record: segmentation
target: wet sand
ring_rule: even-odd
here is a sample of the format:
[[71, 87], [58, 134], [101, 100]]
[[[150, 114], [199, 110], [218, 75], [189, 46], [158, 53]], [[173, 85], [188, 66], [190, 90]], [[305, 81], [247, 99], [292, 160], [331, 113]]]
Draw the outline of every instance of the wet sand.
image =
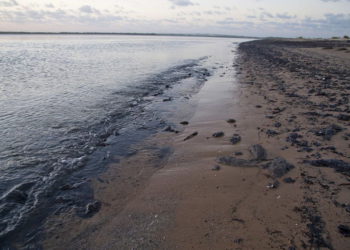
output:
[[[348, 125], [350, 76], [350, 43], [333, 43], [286, 41], [254, 41], [240, 45], [237, 61], [222, 66], [217, 74], [208, 81], [196, 97], [198, 104], [195, 114], [182, 128], [180, 133], [163, 132], [135, 147], [139, 152], [109, 167], [108, 171], [92, 181], [95, 199], [102, 205], [87, 218], [79, 218], [73, 211], [48, 219], [43, 245], [45, 249], [318, 249], [348, 249], [350, 245], [347, 228], [350, 224], [349, 214], [350, 154]], [[255, 157], [250, 151], [251, 146], [259, 144], [263, 147]], [[212, 137], [214, 132], [223, 132], [224, 136]], [[338, 50], [347, 46], [347, 50]], [[266, 149], [266, 156], [261, 152]], [[341, 161], [326, 161], [330, 159]]]

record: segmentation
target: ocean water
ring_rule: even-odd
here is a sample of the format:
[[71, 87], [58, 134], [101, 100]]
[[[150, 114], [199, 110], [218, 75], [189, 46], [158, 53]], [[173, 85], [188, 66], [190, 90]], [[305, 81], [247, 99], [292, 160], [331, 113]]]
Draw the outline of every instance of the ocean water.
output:
[[104, 161], [112, 155], [127, 154], [128, 146], [147, 135], [153, 129], [161, 129], [170, 123], [166, 118], [177, 108], [176, 104], [185, 103], [215, 71], [220, 65], [220, 56], [232, 56], [238, 43], [244, 40], [221, 38], [128, 36], [84, 35], [1, 35], [0, 40], [0, 238], [4, 237], [29, 221], [49, 199], [53, 199], [60, 187], [70, 181], [76, 182], [85, 175], [94, 173], [103, 167]]

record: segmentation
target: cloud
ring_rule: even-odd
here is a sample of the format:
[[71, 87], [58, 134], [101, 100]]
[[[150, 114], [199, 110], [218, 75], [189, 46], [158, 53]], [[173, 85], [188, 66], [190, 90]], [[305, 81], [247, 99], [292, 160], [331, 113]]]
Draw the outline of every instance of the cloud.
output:
[[195, 4], [189, 0], [169, 0], [173, 5], [178, 6], [191, 6]]
[[[102, 13], [94, 8], [85, 8], [77, 10], [70, 9], [66, 10], [58, 9], [53, 9], [39, 10], [28, 8], [24, 8], [19, 10], [0, 10], [1, 21], [5, 23], [30, 24], [46, 23], [62, 25], [66, 24], [87, 25], [93, 24], [94, 25], [113, 25], [116, 21], [125, 20], [126, 18], [118, 15], [114, 15], [106, 13]], [[95, 15], [80, 15], [81, 12]]]
[[325, 19], [321, 21], [322, 24], [327, 26], [332, 27], [341, 28], [349, 30], [350, 18], [350, 14], [338, 14], [329, 13], [325, 14]]
[[224, 25], [236, 24], [235, 20], [232, 18], [226, 18], [226, 19], [219, 21], [217, 21], [217, 24]]
[[[59, 9], [57, 5], [50, 4], [50, 1], [35, 5], [21, 5], [22, 1], [8, 0], [0, 0], [0, 29], [4, 30], [53, 31], [89, 31], [118, 32], [122, 31], [133, 32], [158, 32], [199, 33], [214, 33], [269, 36], [282, 36], [329, 37], [350, 34], [350, 16], [348, 11], [344, 9], [344, 13], [327, 13], [327, 8], [312, 17], [304, 17], [291, 9], [286, 12], [277, 9], [273, 11], [266, 6], [262, 8], [248, 9], [244, 12], [234, 6], [228, 7], [227, 5], [217, 6], [208, 9], [204, 7], [193, 8], [200, 1], [190, 0], [167, 0], [167, 4], [174, 7], [177, 11], [171, 11], [170, 17], [165, 10], [163, 17], [154, 17], [150, 15], [140, 15], [139, 9], [129, 9], [125, 6], [121, 7], [113, 4], [111, 8], [106, 7], [96, 8], [100, 5], [84, 4], [74, 6], [66, 6]], [[350, 0], [320, 0], [318, 1], [338, 1], [343, 3]], [[331, 8], [328, 12], [332, 12]]]
[[100, 13], [98, 10], [88, 5], [84, 5], [80, 7], [79, 10], [84, 13], [91, 14], [96, 13]]
[[[275, 36], [296, 37], [300, 36], [311, 37], [329, 37], [350, 34], [350, 14], [339, 14], [329, 13], [320, 18], [316, 19], [307, 17], [300, 19], [296, 19], [296, 16], [292, 16], [288, 14], [279, 14], [275, 15], [280, 19], [269, 19], [268, 21], [259, 19], [259, 21], [252, 16], [252, 22], [247, 22], [231, 19], [233, 18], [227, 18], [220, 21], [216, 22], [221, 28], [231, 31], [231, 33], [238, 32], [244, 32], [240, 34], [249, 34], [255, 36]], [[244, 24], [247, 29], [240, 29]]]
[[260, 15], [260, 19], [264, 21], [266, 17], [267, 18], [274, 18], [273, 14], [270, 13], [266, 11], [263, 11]]
[[19, 4], [14, 0], [10, 0], [6, 1], [0, 1], [0, 6], [5, 7], [11, 7], [16, 6]]
[[203, 13], [206, 15], [223, 15], [226, 13], [222, 11], [204, 11]]
[[289, 19], [296, 18], [295, 14], [294, 16], [290, 15], [287, 13], [280, 13], [275, 15], [277, 16], [275, 17], [282, 19]]
[[40, 10], [29, 9], [25, 10], [4, 11], [0, 11], [0, 15], [3, 16], [3, 21], [13, 22], [16, 23], [37, 22], [42, 22], [50, 20], [69, 20], [72, 18], [64, 11], [59, 9], [54, 11], [46, 11]]
[[[341, 0], [320, 0], [323, 2], [338, 2], [343, 1]], [[343, 0], [345, 1], [350, 1], [350, 0]]]

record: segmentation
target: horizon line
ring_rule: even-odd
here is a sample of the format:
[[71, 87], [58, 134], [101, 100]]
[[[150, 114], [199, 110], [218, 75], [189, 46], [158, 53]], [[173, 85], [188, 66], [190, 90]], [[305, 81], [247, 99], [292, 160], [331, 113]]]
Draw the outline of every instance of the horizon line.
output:
[[89, 32], [41, 32], [15, 31], [0, 31], [0, 35], [12, 34], [14, 35], [18, 34], [19, 35], [23, 34], [42, 35], [127, 35], [154, 36], [180, 36], [185, 37], [183, 36], [192, 37], [210, 37], [231, 38], [244, 38], [261, 39], [265, 37], [251, 36], [235, 35], [213, 34], [197, 33], [199, 34], [193, 33], [159, 33], [149, 32], [151, 33], [143, 32]]

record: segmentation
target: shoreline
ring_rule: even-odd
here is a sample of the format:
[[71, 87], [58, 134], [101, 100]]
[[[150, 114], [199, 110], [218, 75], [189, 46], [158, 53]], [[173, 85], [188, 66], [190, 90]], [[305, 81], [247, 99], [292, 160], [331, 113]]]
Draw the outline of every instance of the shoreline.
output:
[[[290, 249], [311, 248], [346, 249], [350, 243], [345, 231], [349, 225], [349, 154], [347, 123], [350, 71], [350, 48], [347, 43], [336, 44], [330, 49], [323, 43], [311, 47], [299, 42], [286, 44], [277, 40], [263, 40], [240, 44], [238, 60], [232, 66], [232, 61], [225, 63], [214, 78], [207, 82], [196, 97], [198, 101], [196, 112], [182, 132], [175, 134], [163, 132], [140, 145], [141, 150], [118, 164], [124, 168], [112, 168], [93, 182], [95, 198], [102, 202], [102, 209], [91, 218], [82, 219], [68, 213], [49, 221], [43, 246], [48, 249], [178, 249], [271, 249], [275, 248]], [[152, 159], [159, 158], [148, 150], [154, 146], [167, 148], [172, 145], [160, 165], [154, 166]], [[314, 166], [317, 160], [337, 159], [343, 162], [342, 169], [338, 168]], [[260, 145], [267, 151], [267, 157], [251, 153], [251, 145]], [[270, 164], [281, 158], [289, 164]], [[211, 135], [217, 132], [223, 132], [224, 136], [216, 138]], [[221, 157], [228, 157], [229, 161], [223, 161]], [[347, 46], [347, 50], [338, 50]], [[275, 168], [283, 173], [275, 172]]]
[[[52, 141], [60, 146], [60, 150], [50, 154], [54, 150], [48, 146], [42, 149], [47, 149], [46, 154], [40, 150], [27, 152], [21, 155], [25, 160], [26, 155], [32, 159], [48, 156], [45, 160], [34, 162], [26, 166], [25, 161], [18, 161], [24, 167], [8, 168], [7, 172], [3, 172], [3, 180], [12, 175], [17, 177], [19, 183], [10, 183], [12, 187], [3, 183], [2, 190], [7, 188], [9, 192], [4, 192], [1, 198], [1, 222], [0, 245], [11, 245], [23, 243], [35, 245], [41, 237], [41, 224], [49, 215], [61, 213], [74, 208], [79, 217], [91, 217], [93, 213], [86, 210], [87, 206], [100, 207], [99, 202], [94, 199], [94, 192], [89, 183], [103, 172], [109, 164], [134, 154], [133, 146], [169, 126], [173, 124], [167, 114], [172, 111], [175, 107], [184, 109], [186, 112], [177, 112], [174, 117], [189, 117], [193, 109], [190, 96], [198, 92], [201, 86], [209, 75], [208, 71], [200, 66], [205, 57], [186, 61], [150, 75], [143, 81], [142, 88], [135, 87], [126, 87], [113, 93], [111, 99], [100, 106], [101, 110], [108, 107], [110, 111], [100, 121], [97, 117], [93, 122], [74, 127], [70, 132]], [[29, 182], [23, 168], [36, 172], [33, 168], [40, 169], [39, 180]], [[69, 131], [69, 124], [62, 123], [59, 129]], [[23, 178], [18, 178], [17, 172], [23, 174]], [[44, 168], [53, 164], [54, 168]], [[167, 154], [159, 148], [161, 154]], [[71, 144], [65, 142], [71, 139]], [[74, 139], [80, 142], [74, 144]], [[159, 150], [155, 145], [154, 151]], [[187, 90], [183, 85], [188, 86]]]

